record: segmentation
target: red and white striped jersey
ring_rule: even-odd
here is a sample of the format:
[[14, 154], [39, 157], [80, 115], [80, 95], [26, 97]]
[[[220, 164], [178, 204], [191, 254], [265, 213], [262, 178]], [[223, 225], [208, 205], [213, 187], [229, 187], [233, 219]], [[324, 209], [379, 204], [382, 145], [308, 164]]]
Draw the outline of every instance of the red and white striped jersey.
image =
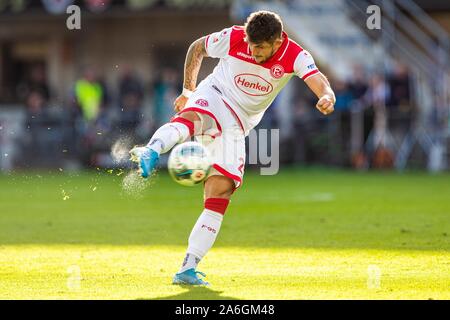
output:
[[284, 41], [281, 46], [271, 58], [262, 64], [257, 63], [252, 56], [248, 45], [245, 41], [245, 32], [243, 26], [235, 26], [207, 35], [205, 45], [208, 56], [221, 59], [214, 70], [204, 81], [208, 81], [220, 91], [225, 101], [239, 119], [246, 134], [259, 123], [264, 113], [281, 90], [295, 74], [304, 80], [311, 76], [320, 73], [311, 54], [294, 41], [288, 38], [287, 34], [283, 32]]

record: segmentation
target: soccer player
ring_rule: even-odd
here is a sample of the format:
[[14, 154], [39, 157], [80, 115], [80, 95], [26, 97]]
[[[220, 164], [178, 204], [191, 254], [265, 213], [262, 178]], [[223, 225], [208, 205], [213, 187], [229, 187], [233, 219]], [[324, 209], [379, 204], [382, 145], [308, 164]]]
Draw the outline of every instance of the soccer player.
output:
[[[156, 168], [160, 154], [168, 152], [171, 148], [193, 136], [203, 143], [212, 155], [214, 162], [212, 171], [204, 183], [204, 209], [194, 226], [189, 237], [186, 255], [180, 270], [173, 278], [173, 284], [208, 285], [203, 279], [204, 274], [196, 270], [198, 264], [211, 248], [219, 232], [223, 218], [233, 192], [242, 184], [244, 171], [245, 155], [245, 137], [260, 121], [264, 113], [280, 91], [293, 76], [301, 77], [318, 98], [316, 108], [326, 116], [334, 110], [335, 96], [328, 80], [318, 69], [310, 53], [294, 41], [284, 32], [281, 19], [277, 14], [267, 11], [257, 11], [249, 16], [244, 26], [233, 26], [200, 38], [192, 43], [187, 52], [184, 69], [184, 89], [174, 103], [176, 114], [169, 122], [158, 129], [145, 147], [136, 147], [129, 152], [138, 160], [142, 177], [148, 178]], [[212, 73], [197, 86], [197, 78], [202, 61], [204, 57], [220, 58], [219, 62]]]

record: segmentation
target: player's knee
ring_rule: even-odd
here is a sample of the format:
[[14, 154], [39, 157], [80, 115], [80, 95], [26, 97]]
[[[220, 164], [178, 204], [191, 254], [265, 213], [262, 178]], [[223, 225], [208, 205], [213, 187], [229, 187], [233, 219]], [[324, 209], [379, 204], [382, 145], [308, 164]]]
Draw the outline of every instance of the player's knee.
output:
[[201, 120], [197, 113], [193, 111], [189, 111], [179, 114], [172, 118], [171, 122], [178, 122], [183, 124], [187, 126], [189, 130], [189, 132], [191, 136], [195, 135], [200, 134], [201, 128]]
[[181, 117], [188, 120], [192, 122], [199, 121], [200, 121], [200, 118], [198, 114], [194, 111], [187, 111], [178, 115], [178, 117]]
[[212, 198], [219, 198], [230, 199], [235, 187], [234, 181], [226, 176], [215, 175], [208, 178], [205, 183], [205, 199]]
[[234, 190], [234, 181], [228, 177], [222, 176], [211, 176], [206, 180], [205, 187], [205, 197], [204, 208], [219, 213], [224, 215], [230, 200], [232, 194]]

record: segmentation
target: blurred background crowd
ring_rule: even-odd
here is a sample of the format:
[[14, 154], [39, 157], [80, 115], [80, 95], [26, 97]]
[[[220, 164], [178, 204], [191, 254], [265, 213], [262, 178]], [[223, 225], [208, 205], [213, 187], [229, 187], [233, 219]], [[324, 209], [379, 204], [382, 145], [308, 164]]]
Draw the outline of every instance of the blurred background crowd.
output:
[[[173, 100], [181, 93], [184, 57], [189, 44], [196, 38], [235, 24], [242, 24], [247, 14], [253, 10], [265, 8], [280, 12], [288, 34], [312, 53], [320, 69], [328, 76], [336, 94], [335, 112], [330, 116], [322, 116], [314, 107], [318, 100], [300, 79], [294, 79], [274, 102], [257, 128], [278, 128], [280, 132], [280, 160], [281, 164], [328, 165], [361, 169], [378, 168], [427, 168], [433, 171], [448, 170], [450, 142], [448, 36], [450, 29], [450, 6], [438, 1], [393, 1], [394, 8], [379, 1], [382, 8], [411, 19], [423, 14], [422, 24], [418, 23], [409, 42], [401, 42], [406, 36], [399, 31], [403, 25], [399, 22], [382, 23], [380, 30], [368, 30], [365, 23], [368, 16], [360, 2], [324, 0], [320, 5], [313, 1], [276, 1], [270, 2], [232, 1], [11, 1], [0, 1], [0, 170], [5, 171], [21, 168], [60, 168], [109, 167], [117, 165], [111, 155], [112, 144], [121, 139], [126, 139], [130, 145], [146, 143], [153, 132], [173, 115]], [[356, 33], [338, 41], [314, 30], [290, 23], [292, 16], [307, 24], [307, 18], [319, 14], [324, 15], [336, 5], [346, 6], [335, 20], [342, 19], [342, 27]], [[67, 30], [65, 9], [70, 3], [81, 6], [81, 30]], [[200, 73], [200, 80], [211, 71], [217, 61], [208, 58]], [[427, 31], [428, 23], [439, 25], [439, 35]], [[422, 68], [414, 59], [425, 61], [425, 53], [434, 69], [425, 64]], [[429, 53], [422, 45], [422, 40], [434, 47]], [[414, 14], [400, 5], [414, 6]], [[365, 45], [362, 51], [356, 39]], [[290, 14], [282, 15], [286, 9]]]

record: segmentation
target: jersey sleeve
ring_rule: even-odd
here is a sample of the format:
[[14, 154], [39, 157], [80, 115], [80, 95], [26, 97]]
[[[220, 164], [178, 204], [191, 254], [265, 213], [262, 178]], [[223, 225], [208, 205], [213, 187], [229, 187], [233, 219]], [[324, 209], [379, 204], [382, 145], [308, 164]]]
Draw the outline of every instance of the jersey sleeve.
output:
[[304, 80], [305, 80], [311, 76], [316, 74], [319, 73], [319, 69], [318, 69], [312, 56], [308, 51], [304, 50], [298, 54], [298, 55], [294, 63], [294, 71], [297, 76]]
[[217, 58], [221, 58], [226, 57], [228, 53], [230, 48], [230, 44], [231, 28], [226, 28], [221, 31], [209, 34], [206, 38], [205, 43], [205, 48], [207, 53], [209, 57]]

